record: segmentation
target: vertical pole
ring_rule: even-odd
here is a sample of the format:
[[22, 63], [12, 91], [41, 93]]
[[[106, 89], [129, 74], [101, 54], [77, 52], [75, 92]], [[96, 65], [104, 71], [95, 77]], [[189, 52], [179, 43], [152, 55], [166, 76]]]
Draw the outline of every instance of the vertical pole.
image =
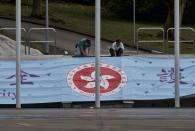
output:
[[[48, 0], [46, 0], [46, 5], [45, 3], [46, 9], [45, 13], [46, 11], [46, 22], [45, 20], [46, 24], [45, 22], [46, 26], [46, 35], [45, 38], [46, 36], [46, 41], [48, 41], [48, 30], [47, 30], [49, 27], [49, 18], [48, 7], [49, 9], [48, 5], [49, 7]], [[47, 55], [49, 52], [49, 46], [47, 42], [46, 42], [45, 46], [46, 52]]]
[[136, 3], [135, 2], [137, 1], [133, 0], [133, 22], [134, 30], [133, 28], [134, 32], [134, 46], [136, 43], [136, 29], [135, 16], [136, 16], [135, 12], [137, 12], [135, 10], [136, 6], [135, 8]]
[[96, 76], [95, 74], [96, 79], [95, 83], [96, 87], [95, 102], [96, 100], [95, 105], [96, 103], [96, 108], [100, 108], [100, 48], [101, 36], [101, 32], [100, 34], [101, 30], [101, 0], [96, 0], [95, 3], [96, 1], [95, 8], [95, 51], [96, 57], [95, 64]]
[[21, 0], [16, 0], [16, 108], [19, 108], [17, 109], [21, 108], [20, 95], [21, 78], [21, 49], [20, 51], [21, 47]]
[[180, 32], [179, 27], [180, 29], [180, 25], [179, 22], [180, 24], [179, 20], [180, 22], [179, 11], [180, 1], [178, 0], [174, 0], [174, 8], [175, 12], [174, 19], [175, 33], [174, 31], [175, 41], [175, 107], [178, 108], [180, 107], [180, 92], [179, 88], [180, 84], [180, 34], [179, 34]]

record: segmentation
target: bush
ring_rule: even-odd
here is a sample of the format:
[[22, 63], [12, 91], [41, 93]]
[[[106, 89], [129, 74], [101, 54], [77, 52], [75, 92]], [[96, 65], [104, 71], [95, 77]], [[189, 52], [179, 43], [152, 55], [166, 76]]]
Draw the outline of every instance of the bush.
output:
[[114, 16], [120, 18], [128, 18], [132, 17], [132, 16], [131, 12], [132, 14], [133, 5], [132, 0], [125, 0], [123, 1], [119, 0], [104, 0], [107, 1], [103, 3], [104, 9], [108, 12], [110, 12], [107, 14], [111, 14], [109, 15]]
[[94, 5], [95, 1], [96, 0], [63, 0], [66, 2], [73, 3], [77, 3], [87, 5]]

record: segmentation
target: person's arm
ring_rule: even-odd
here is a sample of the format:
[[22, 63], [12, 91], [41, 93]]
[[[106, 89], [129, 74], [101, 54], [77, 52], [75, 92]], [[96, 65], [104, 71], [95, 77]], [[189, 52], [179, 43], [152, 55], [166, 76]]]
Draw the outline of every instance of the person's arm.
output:
[[81, 50], [81, 54], [84, 56], [88, 56], [89, 52], [87, 47], [85, 50], [84, 50], [82, 47]]
[[90, 47], [88, 47], [87, 50], [87, 55], [89, 56], [90, 51]]
[[112, 48], [114, 51], [115, 49], [116, 42], [113, 42], [112, 45], [111, 49]]
[[124, 47], [124, 43], [123, 45], [122, 41], [120, 45], [123, 50], [126, 49]]

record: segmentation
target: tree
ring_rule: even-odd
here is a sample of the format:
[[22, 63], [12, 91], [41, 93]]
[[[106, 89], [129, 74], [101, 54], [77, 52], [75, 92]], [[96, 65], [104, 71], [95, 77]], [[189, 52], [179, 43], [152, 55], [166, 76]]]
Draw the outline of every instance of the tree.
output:
[[16, 0], [9, 0], [9, 3], [14, 4], [16, 3]]
[[[64, 2], [73, 3], [77, 3], [87, 5], [94, 5], [95, 4], [95, 0], [63, 0]], [[105, 0], [103, 0], [103, 1], [104, 1]]]
[[[166, 30], [171, 27], [173, 27], [174, 23], [174, 0], [165, 0], [165, 1], [168, 11], [164, 27], [165, 31]], [[180, 24], [182, 24], [183, 17], [187, 2], [187, 0], [181, 0], [180, 7]]]
[[[166, 19], [164, 26], [165, 34], [165, 39], [167, 36], [167, 32], [166, 30], [171, 27], [174, 27], [174, 0], [167, 0], [165, 1], [168, 11]], [[183, 17], [187, 2], [187, 0], [181, 0], [180, 3], [180, 25], [182, 25], [182, 23]], [[171, 35], [168, 37], [173, 38], [173, 30], [171, 31], [169, 35]]]
[[184, 13], [187, 5], [189, 1], [190, 0], [186, 1], [188, 0], [181, 0], [180, 13], [180, 23], [182, 24]]
[[166, 30], [171, 27], [173, 27], [174, 23], [173, 25], [174, 21], [174, 0], [165, 0], [165, 3], [168, 11], [167, 14], [166, 20], [164, 25], [164, 29]]
[[[150, 20], [154, 21], [154, 19], [156, 19], [156, 21], [158, 21], [162, 19], [164, 22], [164, 26], [165, 30], [166, 30], [171, 27], [173, 27], [174, 19], [174, 0], [136, 0], [136, 11], [137, 19], [146, 20]], [[134, 0], [126, 0], [122, 2], [120, 1], [122, 0], [104, 0], [105, 8], [107, 8], [109, 12], [114, 14], [119, 17], [126, 18], [132, 18], [132, 1]], [[179, 0], [181, 1], [180, 5], [180, 23], [182, 23], [182, 21], [185, 9], [187, 4], [190, 0]], [[159, 13], [162, 12], [162, 14]], [[155, 18], [154, 17], [155, 14]]]
[[33, 0], [32, 11], [31, 16], [36, 17], [41, 17], [42, 15], [42, 10], [41, 6], [42, 4], [42, 0]]
[[103, 0], [102, 5], [109, 15], [110, 14], [112, 16], [120, 18], [129, 18], [131, 17], [130, 13], [132, 9], [132, 4], [133, 6], [132, 0], [123, 0], [125, 1], [117, 0]]

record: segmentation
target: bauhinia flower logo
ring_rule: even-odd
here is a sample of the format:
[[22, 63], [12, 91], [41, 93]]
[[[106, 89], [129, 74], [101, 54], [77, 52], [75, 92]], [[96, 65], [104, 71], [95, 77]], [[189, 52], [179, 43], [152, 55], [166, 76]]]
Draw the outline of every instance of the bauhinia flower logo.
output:
[[[67, 78], [68, 84], [73, 90], [81, 94], [88, 96], [94, 96], [95, 94], [95, 64], [91, 63], [93, 64], [88, 64], [79, 66], [70, 71]], [[126, 85], [127, 81], [127, 77], [124, 71], [123, 71], [119, 68], [114, 66], [105, 64], [101, 64], [100, 86], [100, 88], [101, 95], [111, 95], [116, 93], [121, 90], [120, 89]]]
[[[87, 81], [88, 82], [86, 86], [84, 87], [89, 88], [95, 88], [95, 72], [94, 70], [91, 74], [91, 76], [81, 76], [81, 79]], [[105, 88], [103, 89], [108, 89], [109, 85], [109, 81], [108, 80], [116, 78], [114, 76], [108, 75], [101, 75], [100, 78], [100, 87]]]

